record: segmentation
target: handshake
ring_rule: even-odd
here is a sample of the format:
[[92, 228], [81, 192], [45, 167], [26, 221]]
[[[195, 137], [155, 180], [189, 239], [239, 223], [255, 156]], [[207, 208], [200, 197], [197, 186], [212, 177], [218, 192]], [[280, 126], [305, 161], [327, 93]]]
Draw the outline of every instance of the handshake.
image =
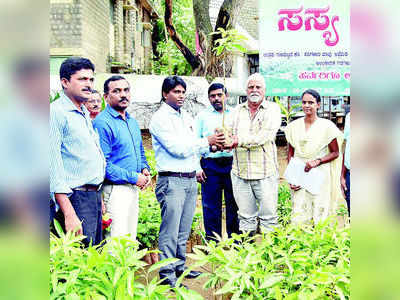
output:
[[210, 146], [211, 152], [223, 151], [224, 150], [228, 151], [228, 152], [237, 147], [238, 143], [238, 141], [237, 136], [233, 136], [230, 131], [224, 128], [216, 128], [214, 134], [207, 137]]

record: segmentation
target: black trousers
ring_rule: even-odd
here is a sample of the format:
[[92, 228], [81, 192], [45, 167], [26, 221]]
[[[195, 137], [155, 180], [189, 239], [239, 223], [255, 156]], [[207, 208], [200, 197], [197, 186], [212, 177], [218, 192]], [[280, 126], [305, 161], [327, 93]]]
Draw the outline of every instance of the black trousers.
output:
[[239, 233], [239, 222], [237, 213], [238, 208], [233, 195], [230, 173], [232, 166], [232, 158], [215, 159], [209, 158], [203, 158], [201, 161], [201, 166], [207, 177], [206, 182], [202, 184], [202, 200], [204, 224], [207, 238], [209, 240], [215, 237], [214, 232], [221, 236], [222, 226], [222, 193], [224, 193], [225, 206], [226, 210], [226, 228], [229, 238], [232, 233]]
[[[101, 191], [74, 191], [72, 195], [69, 198], [70, 201], [75, 211], [77, 216], [82, 223], [83, 233], [86, 237], [83, 241], [86, 248], [91, 242], [93, 246], [94, 245], [98, 245], [102, 240], [102, 220]], [[65, 231], [65, 225], [64, 216], [60, 208], [55, 217]]]

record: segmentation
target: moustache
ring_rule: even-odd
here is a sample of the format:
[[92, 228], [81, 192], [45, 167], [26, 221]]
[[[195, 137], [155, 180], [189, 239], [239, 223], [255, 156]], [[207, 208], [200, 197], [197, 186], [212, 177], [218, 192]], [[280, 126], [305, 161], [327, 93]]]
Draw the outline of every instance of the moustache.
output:
[[85, 88], [81, 90], [84, 91], [92, 92], [93, 91], [89, 88]]
[[124, 97], [120, 99], [119, 102], [128, 101], [130, 101], [126, 98]]

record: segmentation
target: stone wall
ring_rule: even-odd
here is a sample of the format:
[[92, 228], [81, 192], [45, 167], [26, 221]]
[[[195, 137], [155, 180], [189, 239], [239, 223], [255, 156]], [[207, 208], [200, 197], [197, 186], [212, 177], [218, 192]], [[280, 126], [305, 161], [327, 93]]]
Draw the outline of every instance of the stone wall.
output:
[[82, 11], [82, 6], [81, 1], [72, 1], [66, 0], [64, 1], [51, 1], [50, 10], [50, 48], [58, 49], [63, 48], [78, 49], [77, 52], [82, 47], [82, 25], [81, 21]]
[[110, 0], [85, 0], [83, 5], [82, 24], [82, 41], [83, 55], [95, 62], [96, 68], [96, 72], [107, 72], [107, 64], [108, 56], [111, 55], [110, 50], [110, 41], [109, 36], [110, 32]]

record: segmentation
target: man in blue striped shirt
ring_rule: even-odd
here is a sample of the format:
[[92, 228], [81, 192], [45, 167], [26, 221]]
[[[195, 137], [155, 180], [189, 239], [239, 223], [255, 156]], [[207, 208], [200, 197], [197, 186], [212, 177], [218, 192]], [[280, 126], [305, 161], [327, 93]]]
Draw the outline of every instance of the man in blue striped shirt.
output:
[[[230, 173], [232, 168], [233, 152], [219, 151], [220, 152], [204, 154], [200, 162], [203, 170], [198, 173], [197, 179], [202, 185], [202, 195], [203, 217], [207, 240], [215, 238], [214, 232], [221, 237], [222, 225], [222, 191], [224, 194], [226, 217], [226, 230], [229, 238], [234, 233], [239, 233], [239, 222], [237, 213], [238, 208], [233, 195], [232, 185]], [[227, 95], [225, 86], [220, 83], [212, 83], [208, 90], [208, 95], [211, 106], [198, 114], [196, 121], [197, 137], [203, 138], [214, 134], [216, 128], [222, 128], [223, 107], [222, 102], [226, 100]], [[225, 116], [229, 115], [231, 112], [225, 105]]]
[[98, 135], [94, 130], [91, 122], [90, 115], [83, 103], [91, 97], [94, 79], [94, 66], [88, 59], [73, 57], [65, 60], [60, 67], [60, 78], [63, 89], [59, 99], [50, 104], [50, 191], [60, 208], [57, 214], [57, 218], [66, 231], [76, 230], [77, 234], [82, 234], [86, 236], [84, 242], [86, 246], [91, 242], [94, 246], [102, 241], [101, 225], [102, 215], [102, 204], [100, 188], [104, 179], [105, 169], [105, 160], [99, 144]]
[[123, 76], [115, 75], [106, 80], [104, 84], [104, 98], [108, 104], [103, 112], [100, 113], [93, 122], [93, 126], [97, 130], [100, 137], [100, 144], [106, 160], [106, 176], [103, 191], [104, 200], [107, 210], [112, 220], [111, 227], [111, 237], [130, 234], [132, 239], [136, 239], [139, 207], [139, 188], [144, 188], [150, 181], [150, 174], [144, 151], [140, 129], [137, 122], [126, 110], [130, 103], [131, 96], [129, 83]]

